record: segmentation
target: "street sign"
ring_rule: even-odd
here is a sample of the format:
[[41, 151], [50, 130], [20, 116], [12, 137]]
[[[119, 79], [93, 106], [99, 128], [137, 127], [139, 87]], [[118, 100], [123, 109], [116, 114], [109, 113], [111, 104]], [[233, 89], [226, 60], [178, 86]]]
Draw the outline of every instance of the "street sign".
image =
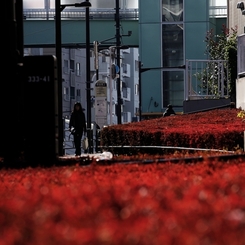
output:
[[118, 78], [117, 77], [118, 72], [119, 74], [120, 69], [117, 65], [113, 64], [111, 66], [111, 73], [112, 79]]
[[107, 83], [105, 81], [101, 80], [97, 80], [95, 84], [95, 97], [107, 97]]
[[117, 65], [115, 65], [115, 69], [117, 74], [119, 73], [120, 69]]
[[107, 102], [107, 84], [105, 81], [101, 80], [97, 80], [95, 84], [95, 118], [96, 122], [99, 126], [101, 128], [107, 124]]

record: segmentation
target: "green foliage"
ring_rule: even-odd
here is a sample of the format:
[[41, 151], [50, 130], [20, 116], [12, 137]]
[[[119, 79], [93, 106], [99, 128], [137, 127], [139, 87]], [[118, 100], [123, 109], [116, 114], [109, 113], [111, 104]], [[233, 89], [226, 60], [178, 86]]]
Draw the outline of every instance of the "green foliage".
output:
[[241, 118], [245, 118], [245, 111], [243, 110], [241, 110], [237, 115], [237, 117]]
[[215, 35], [213, 29], [207, 32], [205, 40], [206, 44], [206, 52], [211, 60], [227, 60], [228, 64], [228, 70], [225, 72], [228, 72], [228, 78], [230, 86], [228, 87], [230, 96], [234, 101], [235, 95], [235, 88], [237, 73], [237, 28], [232, 28], [229, 30], [224, 24], [222, 27], [222, 31], [220, 35]]

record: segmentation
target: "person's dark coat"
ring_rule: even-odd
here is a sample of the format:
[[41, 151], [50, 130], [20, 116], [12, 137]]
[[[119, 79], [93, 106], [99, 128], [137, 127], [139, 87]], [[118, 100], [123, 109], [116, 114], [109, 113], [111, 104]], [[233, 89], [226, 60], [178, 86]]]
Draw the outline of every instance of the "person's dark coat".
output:
[[87, 131], [86, 124], [86, 122], [85, 115], [82, 108], [81, 103], [77, 102], [76, 104], [75, 102], [74, 108], [72, 112], [70, 117], [69, 128], [71, 132], [75, 132], [73, 133], [75, 148], [76, 148], [75, 153], [77, 155], [81, 155], [81, 139], [84, 133], [85, 135]]
[[176, 115], [175, 111], [173, 109], [171, 104], [170, 103], [167, 107], [167, 108], [163, 114], [163, 117], [174, 115]]

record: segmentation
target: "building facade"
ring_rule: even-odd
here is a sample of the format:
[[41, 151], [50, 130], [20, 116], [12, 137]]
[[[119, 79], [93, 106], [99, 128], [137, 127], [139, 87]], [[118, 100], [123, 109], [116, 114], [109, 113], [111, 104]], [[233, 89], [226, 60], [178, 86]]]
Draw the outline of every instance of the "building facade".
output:
[[[86, 49], [62, 48], [62, 93], [63, 118], [69, 118], [75, 102], [80, 102], [85, 110], [87, 110], [86, 85]], [[100, 51], [98, 55], [98, 70], [96, 69], [95, 62], [95, 54], [93, 49], [90, 50], [90, 56], [91, 108], [91, 122], [98, 124], [98, 120], [96, 116], [95, 93], [95, 85], [98, 79], [104, 81], [107, 85], [107, 102], [106, 106], [107, 110], [107, 118], [103, 126], [114, 124], [117, 124], [117, 117], [116, 113], [118, 104], [116, 78], [111, 78], [111, 66], [116, 64], [114, 48], [110, 58], [110, 51], [107, 49]], [[120, 51], [120, 77], [121, 83], [120, 83], [122, 103], [121, 104], [121, 119], [122, 123], [126, 123], [134, 121], [138, 121], [139, 96], [138, 77], [138, 48], [128, 48], [128, 49]], [[55, 55], [55, 48], [27, 48], [24, 50], [25, 55]]]
[[[226, 3], [210, 0], [194, 2], [191, 0], [153, 0], [149, 2], [148, 0], [141, 0], [139, 3], [139, 30], [140, 34], [139, 49], [139, 58], [142, 63], [142, 69], [150, 68], [142, 74], [141, 78], [142, 108], [142, 115], [150, 116], [150, 114], [155, 115], [164, 111], [168, 104], [172, 104], [177, 112], [183, 110], [183, 102], [185, 99], [185, 84], [187, 83], [186, 74], [186, 61], [194, 59], [203, 60], [208, 59], [205, 52], [206, 48], [205, 39], [206, 33], [212, 28], [216, 32], [221, 30], [222, 24], [226, 24]], [[225, 4], [219, 7], [218, 4]]]
[[137, 116], [139, 105], [139, 98], [138, 75], [138, 48], [132, 48], [124, 49], [120, 50], [120, 65], [116, 64], [115, 48], [110, 49], [106, 49], [102, 50], [98, 53], [98, 71], [96, 71], [95, 58], [95, 54], [93, 50], [92, 53], [90, 66], [91, 74], [91, 84], [92, 107], [92, 121], [98, 122], [96, 115], [96, 106], [94, 103], [96, 99], [95, 88], [96, 81], [99, 80], [105, 81], [107, 85], [107, 121], [105, 125], [117, 124], [118, 120], [116, 113], [118, 104], [117, 80], [117, 76], [112, 76], [111, 72], [112, 66], [116, 65], [120, 70], [120, 91], [122, 100], [121, 107], [121, 122], [126, 123], [134, 121], [139, 121]]
[[[221, 29], [222, 24], [226, 24], [227, 11], [225, 0], [208, 0], [199, 2], [198, 6], [191, 0], [150, 0], [132, 1], [120, 0], [120, 9], [124, 10], [137, 8], [139, 12], [139, 19], [138, 23], [139, 35], [139, 49], [135, 48], [131, 48], [127, 50], [121, 50], [120, 79], [120, 89], [122, 101], [121, 105], [122, 117], [122, 123], [139, 120], [139, 110], [144, 118], [148, 116], [161, 116], [168, 104], [172, 104], [177, 112], [182, 112], [185, 99], [185, 84], [187, 83], [186, 74], [186, 61], [194, 59], [204, 60], [208, 58], [205, 52], [206, 48], [205, 39], [206, 33], [212, 28], [217, 34]], [[87, 108], [85, 72], [86, 56], [85, 50], [79, 49], [68, 49], [62, 49], [63, 107], [63, 113], [64, 117], [68, 117], [73, 107], [74, 102], [78, 100], [82, 103], [84, 108]], [[117, 88], [115, 79], [110, 80], [110, 60], [108, 56], [104, 55], [99, 55], [99, 77], [96, 77], [96, 69], [94, 66], [94, 54], [91, 48], [90, 57], [91, 61], [90, 65], [91, 69], [91, 95], [94, 100], [94, 84], [98, 78], [105, 81], [108, 85], [112, 84], [111, 88], [108, 92], [107, 108], [108, 116], [106, 124], [117, 124]], [[112, 10], [115, 4], [115, 0], [105, 1], [95, 1], [91, 1], [93, 8], [97, 8], [104, 12], [108, 9]], [[54, 8], [55, 1], [44, 0], [39, 2], [39, 8]], [[91, 102], [93, 106], [91, 109], [92, 121], [96, 121], [94, 101]], [[28, 8], [32, 8], [32, 1], [24, 0], [24, 7]], [[139, 69], [138, 65], [139, 60], [142, 65]], [[148, 71], [142, 72], [143, 68]], [[71, 3], [67, 1], [64, 3]]]

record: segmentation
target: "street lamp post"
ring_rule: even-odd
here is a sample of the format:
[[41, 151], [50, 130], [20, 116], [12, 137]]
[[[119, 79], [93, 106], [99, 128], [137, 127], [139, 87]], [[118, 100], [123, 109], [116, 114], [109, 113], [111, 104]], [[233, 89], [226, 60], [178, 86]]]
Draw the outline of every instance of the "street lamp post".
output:
[[[116, 41], [117, 61], [117, 65], [120, 66], [120, 47], [121, 43], [120, 28], [120, 13], [119, 8], [120, 10], [119, 4], [119, 0], [116, 0], [116, 12], [115, 16], [116, 26]], [[120, 71], [119, 69], [117, 80], [117, 104], [118, 102], [117, 110], [117, 114], [118, 124], [121, 124], [121, 88], [121, 84]]]
[[[91, 87], [90, 68], [90, 31], [89, 8], [86, 8], [86, 82], [87, 100], [87, 125], [88, 135], [87, 133], [88, 139], [88, 143], [89, 141], [88, 148], [88, 153], [92, 153], [92, 148], [93, 132], [91, 126]], [[90, 4], [89, 0], [86, 0], [85, 4]]]
[[[63, 133], [64, 135], [63, 128], [63, 120], [62, 116], [63, 112], [62, 103], [62, 58], [61, 60], [62, 52], [62, 47], [61, 26], [61, 13], [65, 8], [70, 6], [77, 7], [83, 7], [87, 8], [91, 7], [91, 3], [87, 2], [84, 2], [72, 4], [62, 4], [61, 5], [60, 0], [55, 0], [55, 27], [56, 31], [55, 35], [56, 43], [56, 49], [57, 69], [58, 90], [58, 123], [59, 127], [58, 132], [58, 151], [60, 156], [64, 155], [63, 154]], [[86, 19], [86, 21], [90, 21], [87, 18]], [[87, 35], [87, 31], [86, 29], [86, 33]]]
[[[110, 46], [109, 49], [110, 60], [109, 64], [110, 68], [109, 87], [110, 93], [110, 104], [109, 108], [110, 114], [110, 124], [112, 124], [112, 81], [115, 77], [113, 79], [113, 74], [119, 73], [118, 74], [117, 79], [117, 96], [119, 95], [118, 99], [117, 97], [118, 105], [117, 116], [118, 120], [118, 124], [121, 124], [121, 89], [120, 82], [121, 84], [120, 77], [120, 49], [127, 49], [130, 47], [126, 46]], [[112, 50], [115, 49], [119, 50], [119, 56], [117, 51], [117, 56], [116, 61], [117, 59], [117, 65], [119, 69], [118, 73], [116, 70], [115, 71], [116, 67], [113, 63], [112, 65]], [[119, 81], [119, 87], [118, 84], [118, 79]], [[120, 110], [119, 108], [120, 106]]]
[[113, 73], [112, 70], [112, 49], [116, 47], [117, 46], [113, 46], [109, 47], [109, 65], [110, 69], [109, 84], [110, 102], [109, 106], [110, 120], [110, 125], [112, 125], [112, 80], [115, 78], [112, 78]]

